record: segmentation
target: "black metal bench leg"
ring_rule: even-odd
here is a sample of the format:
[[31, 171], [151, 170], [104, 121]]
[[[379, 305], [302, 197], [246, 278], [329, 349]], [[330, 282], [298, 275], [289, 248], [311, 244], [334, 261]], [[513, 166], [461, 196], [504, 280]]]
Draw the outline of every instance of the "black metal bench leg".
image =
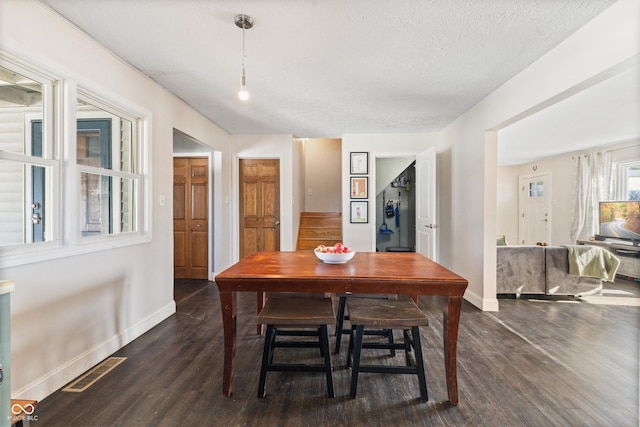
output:
[[320, 344], [322, 352], [324, 359], [324, 364], [326, 376], [327, 386], [327, 393], [329, 398], [334, 398], [334, 390], [332, 376], [332, 367], [331, 360], [329, 339], [328, 334], [328, 329], [327, 325], [322, 325], [319, 329], [319, 334]]
[[265, 336], [265, 341], [264, 345], [262, 361], [259, 384], [258, 392], [257, 397], [262, 399], [265, 395], [265, 385], [266, 381], [267, 369], [268, 365], [272, 362], [273, 356], [273, 342], [275, 338], [274, 325], [267, 325]]
[[413, 344], [416, 362], [417, 373], [419, 384], [421, 399], [428, 402], [428, 395], [426, 383], [426, 379], [421, 342], [419, 328], [417, 327], [412, 327], [412, 339]]
[[413, 342], [409, 334], [409, 330], [405, 329], [403, 331], [404, 346], [405, 358], [405, 366], [409, 367], [410, 366], [411, 366], [410, 354], [413, 343]]
[[364, 330], [364, 326], [358, 325], [352, 333], [352, 340], [355, 334], [355, 341], [352, 347], [350, 342], [350, 348], [353, 347], [353, 353], [352, 372], [350, 390], [350, 396], [352, 399], [356, 397], [361, 353], [362, 349], [362, 345]]
[[350, 333], [349, 345], [348, 349], [347, 360], [347, 367], [351, 368], [352, 364], [353, 356], [354, 342], [354, 338], [355, 330], [356, 330], [355, 326], [352, 326]]
[[390, 354], [391, 358], [396, 356], [395, 348], [393, 348], [394, 340], [393, 330], [391, 329], [386, 329], [388, 330], [384, 330], [384, 332], [387, 337], [391, 348], [390, 349]]
[[339, 354], [344, 324], [344, 318], [346, 307], [346, 297], [341, 296], [339, 299], [336, 322], [336, 331], [335, 329], [336, 340], [334, 354]]

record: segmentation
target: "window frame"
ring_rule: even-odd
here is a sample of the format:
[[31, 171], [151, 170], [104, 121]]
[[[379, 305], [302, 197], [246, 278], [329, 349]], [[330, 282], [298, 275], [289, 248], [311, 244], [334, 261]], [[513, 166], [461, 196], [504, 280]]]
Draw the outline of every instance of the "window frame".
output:
[[[91, 113], [80, 113], [76, 107], [76, 114], [73, 123], [73, 139], [69, 162], [75, 170], [73, 174], [75, 178], [76, 218], [75, 228], [71, 232], [78, 246], [85, 247], [93, 246], [99, 248], [103, 246], [110, 247], [114, 241], [120, 241], [123, 246], [130, 242], [136, 244], [150, 241], [149, 209], [150, 205], [148, 198], [149, 173], [148, 169], [149, 147], [147, 130], [149, 125], [151, 114], [139, 108], [121, 101], [114, 101], [92, 90], [82, 87], [76, 87], [74, 103], [77, 107], [78, 101], [87, 103], [103, 112], [111, 115], [112, 121], [112, 135], [120, 132], [120, 124], [115, 122], [124, 119], [131, 123], [132, 141], [132, 172], [115, 169], [113, 165], [121, 160], [119, 154], [112, 157], [112, 169], [79, 164], [76, 157], [77, 143], [77, 120], [82, 119], [94, 119], [105, 118], [103, 114]], [[91, 236], [82, 236], [80, 228], [80, 181], [82, 173], [96, 174], [100, 176], [110, 176], [112, 180], [121, 179], [128, 179], [134, 181], [135, 231], [120, 231], [119, 226], [117, 231]], [[116, 204], [112, 199], [111, 208], [111, 223], [117, 222], [118, 216], [112, 214], [120, 212], [112, 207]], [[112, 155], [119, 150], [112, 146], [111, 150]]]
[[[152, 124], [152, 113], [127, 99], [113, 95], [111, 91], [101, 90], [92, 83], [79, 87], [79, 82], [55, 75], [42, 67], [32, 65], [0, 49], [0, 66], [25, 76], [43, 85], [43, 102], [49, 106], [43, 109], [43, 158], [22, 154], [0, 151], [0, 161], [20, 162], [26, 166], [36, 165], [46, 167], [47, 227], [53, 238], [49, 241], [0, 246], [0, 263], [5, 267], [10, 267], [151, 242], [151, 167], [150, 131]], [[108, 174], [116, 179], [126, 179], [135, 181], [133, 199], [135, 214], [135, 230], [97, 236], [80, 236], [80, 177], [82, 172], [105, 174], [105, 170], [77, 164], [77, 142], [78, 98], [89, 102], [94, 106], [131, 122], [132, 144], [131, 153], [134, 173], [122, 171], [109, 170]], [[23, 198], [27, 192], [26, 187], [23, 191]]]
[[[101, 113], [93, 112], [81, 112], [79, 108], [76, 114], [75, 123], [82, 119], [111, 119], [111, 130], [112, 138], [121, 132], [120, 120], [124, 119], [131, 123], [131, 157], [130, 161], [132, 172], [124, 171], [119, 168], [122, 159], [120, 153], [119, 147], [111, 146], [111, 167], [107, 168], [80, 164], [74, 158], [74, 163], [76, 170], [76, 177], [78, 184], [83, 173], [110, 177], [112, 181], [112, 199], [110, 205], [110, 232], [89, 236], [81, 236], [80, 220], [75, 232], [77, 241], [81, 244], [90, 244], [108, 239], [134, 237], [140, 236], [145, 228], [142, 219], [144, 218], [143, 187], [145, 180], [145, 176], [141, 159], [145, 157], [146, 145], [143, 140], [142, 123], [145, 119], [135, 112], [107, 100], [84, 88], [78, 87], [76, 95], [77, 101], [89, 104], [93, 107], [99, 109]], [[134, 208], [133, 231], [122, 231], [119, 219], [120, 210], [114, 208], [120, 203], [119, 185], [114, 184], [120, 179], [125, 180], [131, 180], [134, 184]], [[74, 155], [77, 149], [77, 134], [78, 130], [76, 125], [74, 144]], [[80, 214], [82, 200], [78, 199], [78, 219]], [[80, 196], [79, 183], [76, 196]]]
[[612, 200], [627, 201], [629, 200], [628, 180], [629, 176], [628, 171], [632, 168], [640, 168], [640, 157], [635, 159], [615, 162], [615, 172], [613, 175], [612, 186], [611, 190]]
[[[61, 174], [59, 126], [57, 111], [60, 105], [61, 97], [61, 79], [53, 74], [29, 64], [17, 58], [0, 51], [0, 66], [34, 81], [42, 85], [42, 115], [29, 111], [24, 111], [24, 139], [31, 138], [31, 120], [36, 119], [42, 120], [42, 157], [32, 156], [30, 145], [26, 145], [25, 154], [11, 152], [0, 150], [0, 161], [6, 161], [15, 164], [20, 164], [24, 167], [39, 166], [45, 169], [45, 186], [44, 190], [47, 201], [46, 209], [47, 213], [44, 217], [46, 239], [41, 242], [25, 242], [18, 244], [0, 246], [0, 259], [4, 264], [13, 265], [12, 258], [28, 257], [32, 254], [47, 250], [58, 249], [61, 245], [61, 206], [60, 202], [61, 188]], [[30, 207], [29, 203], [30, 197], [26, 193], [26, 184], [23, 193], [23, 200], [25, 212], [23, 219], [23, 230], [25, 238], [32, 237], [28, 219], [26, 214]], [[30, 177], [25, 173], [25, 183], [30, 181]]]

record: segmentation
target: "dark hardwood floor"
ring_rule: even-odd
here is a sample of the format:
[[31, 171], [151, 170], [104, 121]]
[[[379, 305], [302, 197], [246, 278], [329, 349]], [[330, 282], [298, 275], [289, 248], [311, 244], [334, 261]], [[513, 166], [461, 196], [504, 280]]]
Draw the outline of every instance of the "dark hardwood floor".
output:
[[[460, 404], [454, 407], [447, 403], [442, 346], [442, 299], [421, 296], [420, 307], [430, 315], [431, 326], [422, 329], [423, 345], [426, 361], [429, 402], [420, 402], [417, 382], [413, 376], [364, 374], [360, 378], [357, 399], [349, 400], [349, 370], [345, 368], [345, 351], [334, 358], [336, 399], [327, 399], [323, 374], [293, 373], [270, 373], [267, 379], [267, 396], [263, 400], [256, 397], [263, 339], [255, 335], [255, 296], [240, 293], [234, 391], [231, 397], [221, 396], [223, 337], [217, 288], [212, 282], [194, 281], [180, 288], [176, 285], [177, 313], [115, 354], [129, 358], [83, 393], [56, 392], [41, 402], [37, 409], [37, 426], [219, 426], [423, 425], [446, 426], [639, 426], [639, 374], [640, 284], [622, 281], [605, 285], [604, 297], [592, 297], [577, 301], [500, 300], [500, 312], [483, 312], [466, 303], [462, 312], [458, 349], [458, 373]], [[317, 350], [287, 350], [298, 358], [317, 357]], [[379, 353], [378, 360], [389, 363], [389, 357]]]

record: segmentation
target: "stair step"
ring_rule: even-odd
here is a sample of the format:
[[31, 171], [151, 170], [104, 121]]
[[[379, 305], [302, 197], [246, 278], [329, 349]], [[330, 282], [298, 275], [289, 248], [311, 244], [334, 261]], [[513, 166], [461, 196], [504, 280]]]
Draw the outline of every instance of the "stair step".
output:
[[297, 250], [308, 250], [313, 249], [321, 244], [329, 246], [342, 241], [342, 215], [338, 212], [304, 212], [301, 213], [297, 244], [296, 246]]
[[300, 224], [300, 228], [309, 227], [331, 227], [342, 228], [342, 217], [301, 217]]
[[305, 228], [299, 230], [298, 239], [312, 239], [325, 238], [340, 239], [342, 234], [340, 229], [316, 228]]

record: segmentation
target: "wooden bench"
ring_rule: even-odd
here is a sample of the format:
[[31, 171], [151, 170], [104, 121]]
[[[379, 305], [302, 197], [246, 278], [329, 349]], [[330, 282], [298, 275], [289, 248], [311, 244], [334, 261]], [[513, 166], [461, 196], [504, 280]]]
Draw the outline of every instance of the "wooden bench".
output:
[[35, 410], [37, 406], [38, 402], [35, 400], [11, 399], [11, 425], [21, 426], [28, 427], [31, 420], [37, 420], [37, 415], [35, 415]]

